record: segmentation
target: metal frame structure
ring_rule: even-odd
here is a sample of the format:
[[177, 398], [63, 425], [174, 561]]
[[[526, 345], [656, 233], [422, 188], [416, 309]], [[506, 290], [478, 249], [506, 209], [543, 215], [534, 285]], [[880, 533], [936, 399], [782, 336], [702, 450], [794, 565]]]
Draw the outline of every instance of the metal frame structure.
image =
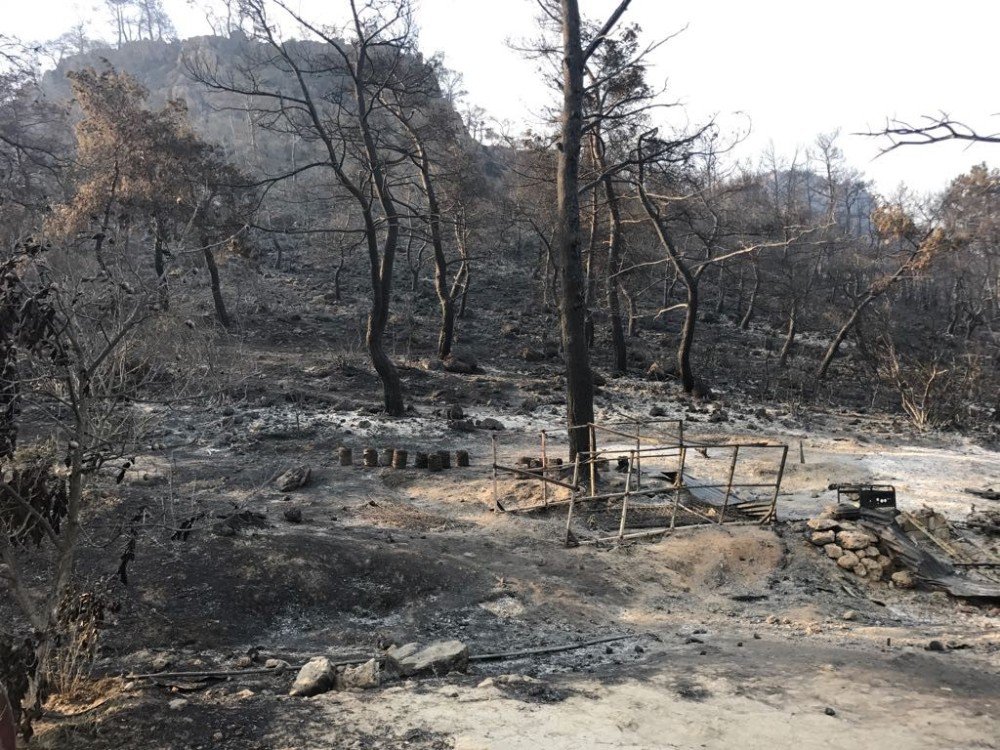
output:
[[[510, 513], [527, 513], [567, 505], [566, 545], [616, 542], [663, 535], [685, 526], [677, 524], [679, 509], [712, 524], [763, 524], [776, 522], [778, 498], [789, 451], [788, 444], [763, 441], [740, 443], [707, 443], [690, 440], [685, 434], [684, 419], [642, 421], [634, 420], [603, 424], [591, 423], [580, 428], [588, 430], [588, 451], [578, 454], [571, 466], [551, 465], [548, 459], [548, 431], [541, 431], [541, 466], [533, 469], [522, 469], [498, 463], [498, 438], [493, 437], [493, 487], [494, 511]], [[599, 501], [622, 503], [617, 535], [577, 540], [572, 531], [574, 515], [580, 506]], [[660, 496], [672, 493], [669, 527], [629, 531], [628, 515], [638, 498]], [[774, 482], [736, 482], [736, 471], [741, 451], [750, 449], [775, 450], [777, 471]], [[688, 450], [696, 450], [707, 455], [709, 450], [732, 451], [725, 482], [713, 483], [700, 480], [686, 472]], [[502, 472], [539, 482], [542, 486], [542, 502], [533, 505], [505, 508], [500, 501], [499, 477]], [[598, 493], [598, 468], [614, 459], [627, 462], [625, 488], [612, 492]], [[676, 469], [662, 474], [671, 484], [666, 487], [643, 487], [642, 464], [655, 459], [676, 459]], [[744, 489], [771, 489], [769, 501], [754, 502], [741, 498], [738, 491]], [[610, 435], [628, 441], [629, 448], [598, 448], [598, 434]], [[701, 512], [682, 500], [686, 495], [720, 509], [717, 518]], [[649, 426], [664, 424], [675, 425], [670, 437], [650, 434]], [[760, 517], [758, 521], [746, 522], [744, 513], [726, 515], [732, 507]], [[554, 488], [568, 491], [568, 497], [553, 498], [550, 491]], [[572, 468], [572, 479], [564, 482], [565, 474]]]

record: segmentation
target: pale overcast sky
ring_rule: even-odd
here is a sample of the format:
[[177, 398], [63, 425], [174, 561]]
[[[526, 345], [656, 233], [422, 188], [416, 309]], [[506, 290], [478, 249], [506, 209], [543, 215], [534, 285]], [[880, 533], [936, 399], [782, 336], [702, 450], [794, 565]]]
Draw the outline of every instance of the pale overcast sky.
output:
[[[997, 35], [1000, 30], [1000, 3], [993, 0], [955, 0], [945, 3], [916, 0], [634, 0], [625, 19], [640, 23], [651, 40], [688, 28], [657, 55], [654, 77], [669, 80], [671, 96], [683, 102], [693, 123], [715, 114], [723, 125], [736, 129], [752, 122], [752, 134], [739, 153], [747, 159], [761, 152], [771, 140], [785, 156], [811, 143], [818, 133], [841, 129], [841, 145], [851, 163], [876, 181], [878, 188], [889, 193], [901, 181], [922, 192], [943, 188], [951, 178], [979, 161], [1000, 166], [1000, 146], [947, 144], [899, 150], [872, 162], [878, 144], [850, 133], [880, 127], [888, 116], [914, 120], [943, 111], [988, 132], [1000, 131], [1000, 90], [997, 86]], [[534, 26], [533, 0], [419, 0], [420, 44], [426, 53], [444, 51], [448, 65], [462, 72], [469, 100], [499, 119], [529, 124], [550, 98], [530, 63], [508, 48], [505, 40], [530, 35]], [[57, 36], [82, 17], [90, 21], [92, 33], [106, 33], [100, 0], [0, 0], [0, 32], [35, 39]], [[207, 32], [201, 1], [165, 0], [182, 37]], [[323, 20], [347, 0], [295, 0], [312, 19]], [[615, 0], [580, 0], [585, 13], [598, 19], [616, 4]]]

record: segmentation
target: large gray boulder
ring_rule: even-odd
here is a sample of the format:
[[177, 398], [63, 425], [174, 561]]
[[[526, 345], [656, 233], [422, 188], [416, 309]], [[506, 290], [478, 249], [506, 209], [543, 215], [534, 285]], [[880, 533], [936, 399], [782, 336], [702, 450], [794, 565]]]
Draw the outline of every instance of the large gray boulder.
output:
[[381, 683], [381, 670], [377, 660], [373, 659], [359, 665], [346, 667], [337, 679], [338, 688], [342, 690], [365, 690], [377, 688]]
[[331, 661], [325, 657], [315, 657], [303, 666], [299, 672], [289, 692], [291, 696], [309, 697], [326, 692], [334, 688], [336, 681], [336, 671]]
[[469, 652], [465, 643], [455, 640], [433, 642], [425, 646], [415, 643], [409, 643], [402, 646], [391, 648], [386, 654], [388, 663], [395, 672], [404, 677], [425, 673], [440, 675], [453, 671], [464, 671], [468, 663]]
[[278, 490], [282, 492], [289, 492], [300, 488], [308, 484], [311, 478], [311, 469], [303, 465], [288, 470], [275, 479], [275, 484]]

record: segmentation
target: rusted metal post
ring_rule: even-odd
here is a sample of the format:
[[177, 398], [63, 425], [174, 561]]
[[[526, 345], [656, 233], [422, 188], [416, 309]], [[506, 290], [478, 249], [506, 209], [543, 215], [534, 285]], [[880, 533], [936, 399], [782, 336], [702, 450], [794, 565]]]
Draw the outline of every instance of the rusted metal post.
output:
[[589, 451], [588, 458], [590, 465], [589, 469], [590, 477], [590, 494], [595, 496], [597, 483], [596, 470], [596, 429], [594, 425], [590, 423], [589, 428]]
[[734, 476], [737, 463], [740, 445], [736, 445], [733, 449], [733, 453], [726, 487], [726, 491], [722, 509], [718, 523], [723, 524], [731, 493]]
[[636, 447], [635, 459], [636, 465], [637, 488], [641, 490], [641, 453], [640, 455], [641, 447], [641, 425], [637, 423], [636, 428], [636, 439], [635, 437]]
[[498, 477], [498, 461], [497, 438], [495, 434], [491, 435], [493, 461], [492, 462], [493, 486], [494, 512], [499, 511]]
[[637, 454], [630, 451], [628, 469], [626, 476], [625, 491], [622, 503], [622, 511], [618, 538], [619, 542], [623, 537], [625, 532], [629, 497], [631, 489], [631, 485], [633, 466], [637, 461]]
[[682, 444], [680, 448], [678, 462], [678, 469], [675, 481], [675, 486], [679, 486], [682, 485], [684, 481], [683, 477], [686, 459], [686, 447]]
[[671, 514], [670, 528], [672, 531], [675, 527], [676, 518], [680, 495], [680, 486], [675, 486], [674, 501]]
[[[541, 457], [543, 472], [548, 469], [547, 450], [547, 434], [545, 430], [541, 430]], [[546, 481], [542, 483], [543, 500], [543, 504], [547, 506], [549, 501], [548, 485]]]
[[[570, 491], [569, 506], [566, 527], [565, 543], [568, 548], [570, 546], [573, 538], [571, 528], [573, 516], [576, 493], [575, 489]], [[574, 461], [573, 485], [578, 486], [580, 466], [580, 456], [578, 452]]]
[[768, 517], [769, 523], [774, 524], [776, 521], [776, 506], [780, 490], [780, 486], [783, 478], [788, 452], [788, 445], [782, 446], [782, 453], [778, 472], [774, 488], [774, 492]]
[[805, 464], [804, 447], [803, 441], [800, 439], [799, 444], [800, 464]]

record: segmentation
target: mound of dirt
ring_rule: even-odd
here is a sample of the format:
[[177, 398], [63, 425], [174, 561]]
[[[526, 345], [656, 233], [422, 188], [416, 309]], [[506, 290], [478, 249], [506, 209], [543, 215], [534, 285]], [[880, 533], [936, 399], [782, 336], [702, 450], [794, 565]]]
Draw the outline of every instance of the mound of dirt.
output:
[[766, 589], [771, 578], [784, 563], [784, 548], [778, 537], [771, 530], [752, 527], [706, 527], [677, 534], [647, 549], [652, 561], [666, 569], [673, 585], [688, 589], [692, 592], [717, 592], [727, 594], [762, 591]]

